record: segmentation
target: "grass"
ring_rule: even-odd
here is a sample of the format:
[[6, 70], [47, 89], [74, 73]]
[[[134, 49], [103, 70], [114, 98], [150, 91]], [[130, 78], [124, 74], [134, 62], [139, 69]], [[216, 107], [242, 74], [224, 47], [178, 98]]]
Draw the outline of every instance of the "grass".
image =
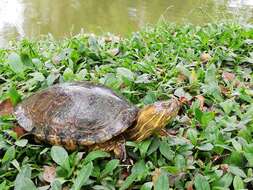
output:
[[[67, 39], [58, 41], [49, 36], [39, 41], [25, 40], [13, 43], [10, 49], [0, 49], [0, 101], [10, 98], [14, 104], [38, 90], [59, 82], [87, 80], [103, 84], [122, 94], [133, 103], [141, 107], [159, 100], [167, 99], [173, 94], [179, 97], [186, 97], [188, 102], [174, 121], [166, 128], [176, 134], [168, 137], [158, 137], [154, 136], [140, 143], [127, 142], [128, 163], [122, 163], [109, 154], [101, 151], [85, 152], [69, 152], [58, 146], [39, 145], [25, 139], [18, 139], [12, 129], [16, 119], [9, 115], [0, 116], [0, 189], [50, 189], [75, 189], [113, 190], [136, 189], [146, 190], [155, 189], [194, 189], [198, 190], [253, 189], [253, 76], [252, 72], [253, 58], [253, 28], [231, 24], [211, 24], [201, 27], [188, 25], [178, 26], [163, 24], [143, 30], [123, 39], [115, 36], [104, 36], [80, 35]], [[203, 52], [211, 56], [204, 57]]]

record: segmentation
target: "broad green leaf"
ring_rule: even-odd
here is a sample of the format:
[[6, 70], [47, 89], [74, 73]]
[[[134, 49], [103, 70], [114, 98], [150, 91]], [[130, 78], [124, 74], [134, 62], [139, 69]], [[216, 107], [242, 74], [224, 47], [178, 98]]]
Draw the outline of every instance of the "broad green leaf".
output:
[[135, 75], [132, 71], [128, 69], [123, 67], [119, 67], [118, 69], [117, 67], [117, 73], [118, 75], [128, 79], [128, 80], [133, 81], [134, 81], [135, 77]]
[[212, 64], [207, 68], [205, 76], [205, 83], [208, 83], [213, 82], [217, 80], [216, 77], [216, 68], [214, 64]]
[[163, 171], [156, 181], [154, 185], [154, 190], [168, 190], [169, 188], [169, 180], [168, 175], [164, 172]]
[[9, 162], [13, 160], [14, 158], [15, 160], [15, 152], [16, 154], [15, 148], [16, 147], [12, 146], [8, 148], [3, 157], [2, 162], [3, 163]]
[[5, 184], [8, 182], [4, 181], [0, 184], [0, 190], [8, 190], [10, 188]]
[[38, 72], [35, 72], [30, 74], [32, 77], [33, 75], [34, 80], [38, 81], [39, 82], [43, 82], [45, 79], [44, 75], [42, 73]]
[[21, 170], [17, 176], [15, 180], [14, 189], [15, 190], [28, 190], [26, 189], [32, 190], [36, 190], [36, 188], [34, 184], [30, 178], [31, 178], [31, 168], [28, 166], [23, 166]]
[[33, 63], [29, 56], [30, 55], [24, 54], [26, 53], [21, 53], [20, 57], [24, 65], [31, 68], [33, 67]]
[[68, 154], [67, 152], [63, 147], [59, 146], [53, 146], [51, 149], [51, 156], [55, 163], [56, 162], [58, 165], [63, 166], [65, 163], [67, 159], [68, 161]]
[[27, 145], [28, 141], [27, 139], [22, 139], [17, 141], [16, 140], [15, 145], [16, 145], [20, 147], [25, 147]]
[[234, 190], [240, 190], [244, 189], [244, 183], [242, 179], [238, 176], [235, 176], [233, 182], [233, 184]]
[[12, 53], [10, 54], [9, 55], [7, 61], [8, 64], [12, 70], [13, 71], [18, 74], [23, 74], [25, 70], [25, 66], [22, 61], [20, 57], [17, 53]]
[[48, 76], [46, 80], [47, 80], [47, 85], [50, 86], [60, 77], [60, 74], [58, 72], [52, 71]]
[[62, 190], [62, 186], [60, 181], [56, 179], [57, 180], [55, 180], [50, 184], [51, 188], [50, 190]]
[[74, 181], [71, 190], [80, 190], [82, 186], [86, 183], [89, 178], [91, 174], [93, 169], [93, 165], [92, 162], [87, 163], [89, 164], [83, 165], [82, 169], [78, 172], [77, 177]]
[[134, 182], [137, 178], [138, 177], [137, 174], [133, 173], [132, 174], [128, 176], [122, 185], [119, 189], [120, 190], [125, 190], [129, 188]]
[[253, 144], [246, 144], [244, 147], [244, 155], [249, 163], [249, 166], [252, 167], [253, 167]]
[[245, 178], [247, 177], [243, 170], [236, 166], [229, 166], [229, 171], [233, 174], [240, 177]]
[[144, 141], [143, 141], [138, 145], [140, 152], [142, 158], [144, 158], [146, 154], [151, 143], [151, 140], [149, 139]]
[[228, 114], [233, 110], [235, 103], [233, 100], [229, 99], [224, 102], [220, 103], [220, 105], [226, 114]]
[[63, 74], [64, 81], [72, 81], [75, 77], [74, 73], [73, 72], [70, 68], [66, 68], [66, 69]]
[[163, 141], [161, 141], [159, 148], [159, 149], [161, 153], [165, 158], [169, 160], [173, 160], [175, 154], [171, 149], [168, 143], [167, 143]]
[[8, 92], [8, 96], [10, 97], [12, 103], [15, 105], [20, 102], [21, 98], [21, 96], [18, 92], [15, 87], [11, 87]]
[[235, 149], [235, 150], [240, 152], [241, 150], [242, 152], [242, 148], [241, 144], [234, 139], [231, 140], [233, 141], [231, 141], [233, 146]]
[[112, 160], [111, 160], [106, 164], [105, 169], [101, 172], [101, 176], [107, 176], [105, 175], [109, 174], [118, 167], [119, 163], [119, 160], [115, 159], [114, 159]]
[[196, 145], [197, 143], [198, 138], [197, 140], [198, 133], [197, 130], [193, 129], [192, 130], [191, 128], [187, 130], [187, 136], [189, 140], [190, 140], [193, 145]]
[[186, 166], [186, 160], [183, 155], [179, 154], [177, 154], [174, 159], [175, 165], [176, 167], [180, 169], [184, 169]]
[[15, 190], [29, 190], [27, 189], [32, 190], [36, 190], [36, 186], [34, 184], [31, 179], [24, 177], [23, 179], [18, 182], [20, 183], [16, 183], [14, 189]]
[[213, 149], [214, 147], [211, 143], [207, 143], [205, 144], [204, 144], [198, 147], [199, 150], [205, 151], [209, 151]]
[[90, 163], [89, 162], [99, 158], [103, 158], [110, 157], [110, 154], [106, 152], [100, 150], [96, 150], [91, 152], [85, 157], [84, 162], [84, 164]]
[[152, 182], [147, 182], [142, 185], [140, 190], [152, 190], [153, 184]]
[[194, 183], [196, 190], [210, 190], [210, 186], [208, 181], [207, 181], [206, 177], [201, 175], [202, 174], [197, 174], [195, 177]]
[[139, 161], [135, 163], [131, 170], [131, 173], [133, 173], [137, 175], [138, 179], [140, 179], [146, 176], [148, 171], [147, 172], [147, 168], [145, 164], [144, 160], [139, 160]]
[[232, 183], [233, 179], [233, 175], [232, 177], [231, 173], [226, 173], [225, 175], [218, 179], [216, 179], [218, 180], [214, 182], [214, 186], [222, 187], [225, 188], [229, 188], [229, 187]]

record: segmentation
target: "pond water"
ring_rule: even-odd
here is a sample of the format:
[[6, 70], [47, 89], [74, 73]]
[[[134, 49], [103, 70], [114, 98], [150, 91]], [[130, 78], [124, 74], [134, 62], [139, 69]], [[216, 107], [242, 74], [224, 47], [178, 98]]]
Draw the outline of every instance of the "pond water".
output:
[[78, 33], [82, 30], [85, 32], [100, 34], [108, 32], [124, 35], [128, 34], [141, 28], [148, 24], [154, 24], [163, 19], [171, 22], [201, 24], [217, 20], [234, 18], [240, 22], [249, 23], [253, 23], [253, 0], [154, 0], [65, 0], [0, 0], [0, 47], [5, 47], [9, 40], [18, 39], [24, 37], [35, 38], [41, 35], [50, 33], [56, 37], [63, 37]]

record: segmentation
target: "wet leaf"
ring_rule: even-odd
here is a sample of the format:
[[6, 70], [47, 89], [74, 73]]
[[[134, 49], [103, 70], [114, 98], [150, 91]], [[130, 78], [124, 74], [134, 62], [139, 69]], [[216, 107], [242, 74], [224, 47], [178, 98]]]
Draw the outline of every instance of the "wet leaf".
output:
[[154, 185], [154, 190], [168, 190], [169, 188], [169, 179], [166, 173], [165, 172], [161, 172], [161, 176], [160, 174], [159, 176], [155, 182]]
[[110, 157], [110, 154], [106, 152], [100, 150], [96, 150], [91, 152], [85, 157], [84, 162], [86, 164], [94, 160], [99, 158], [103, 158]]
[[194, 185], [196, 189], [197, 190], [210, 190], [210, 186], [208, 181], [207, 181], [206, 177], [201, 175], [202, 174], [198, 174], [195, 176]]
[[16, 151], [14, 146], [12, 146], [8, 148], [4, 155], [2, 159], [2, 163], [6, 163], [12, 161], [14, 158], [15, 160], [15, 157]]
[[20, 147], [25, 147], [27, 145], [28, 141], [27, 139], [22, 139], [17, 141], [16, 140], [15, 145], [16, 145]]
[[229, 166], [229, 171], [233, 174], [240, 177], [245, 178], [247, 177], [243, 170], [236, 166]]
[[166, 159], [171, 160], [173, 159], [175, 154], [171, 149], [168, 143], [162, 141], [159, 147], [159, 149], [161, 153]]
[[153, 183], [151, 182], [147, 182], [142, 185], [140, 190], [151, 190], [153, 186]]
[[20, 57], [17, 53], [12, 53], [8, 56], [8, 60], [7, 62], [11, 69], [11, 70], [17, 74], [23, 74], [25, 70], [26, 67], [25, 66], [22, 61]]
[[205, 143], [207, 144], [204, 144], [198, 147], [198, 149], [204, 151], [208, 151], [212, 150], [214, 146], [210, 143]]
[[118, 68], [117, 69], [117, 73], [118, 75], [128, 79], [128, 80], [133, 81], [135, 78], [135, 74], [130, 70], [126, 68], [120, 67]]
[[30, 178], [31, 178], [31, 168], [28, 166], [23, 166], [21, 170], [17, 176], [15, 180], [15, 185], [14, 190], [28, 190], [26, 189], [32, 190], [36, 190], [36, 188], [34, 184]]
[[242, 179], [238, 176], [235, 176], [233, 182], [233, 184], [234, 190], [240, 190], [244, 189], [244, 183]]
[[111, 173], [112, 172], [117, 168], [119, 164], [119, 160], [115, 159], [111, 160], [106, 164], [106, 165], [104, 169], [101, 173], [101, 176], [106, 176], [106, 175]]
[[56, 163], [61, 166], [64, 166], [66, 162], [68, 159], [68, 155], [67, 151], [63, 148], [59, 146], [53, 146], [51, 149], [51, 156], [55, 163]]
[[92, 162], [87, 163], [89, 164], [83, 165], [82, 169], [78, 172], [77, 177], [74, 181], [71, 190], [80, 190], [82, 186], [86, 183], [89, 178], [89, 177], [91, 174], [93, 169], [93, 165]]

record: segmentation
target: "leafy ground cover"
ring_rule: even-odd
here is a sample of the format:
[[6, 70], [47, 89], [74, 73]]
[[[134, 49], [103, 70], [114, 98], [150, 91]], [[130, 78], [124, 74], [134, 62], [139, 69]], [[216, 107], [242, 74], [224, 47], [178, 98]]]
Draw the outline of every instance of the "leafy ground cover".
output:
[[[38, 41], [25, 40], [13, 44], [10, 49], [0, 49], [0, 98], [1, 102], [0, 117], [0, 189], [55, 189], [91, 189], [100, 190], [129, 189], [154, 190], [181, 189], [195, 190], [253, 189], [253, 141], [252, 137], [253, 127], [253, 28], [231, 24], [211, 24], [201, 27], [188, 25], [184, 26], [178, 26], [163, 24], [135, 33], [125, 39], [115, 36], [106, 36], [80, 35], [67, 39], [58, 41], [50, 36]], [[40, 145], [22, 138], [20, 140], [12, 129], [15, 124], [15, 119], [10, 115], [6, 115], [11, 109], [11, 104], [17, 104], [21, 99], [38, 90], [59, 82], [85, 80], [94, 81], [105, 85], [124, 95], [128, 99], [140, 107], [158, 100], [168, 99], [173, 94], [179, 97], [185, 97], [188, 102], [174, 121], [167, 128], [172, 135], [165, 137], [158, 137], [154, 136], [140, 143], [127, 142], [128, 161], [124, 164], [109, 154], [101, 151], [85, 152], [68, 152], [61, 147]]]

